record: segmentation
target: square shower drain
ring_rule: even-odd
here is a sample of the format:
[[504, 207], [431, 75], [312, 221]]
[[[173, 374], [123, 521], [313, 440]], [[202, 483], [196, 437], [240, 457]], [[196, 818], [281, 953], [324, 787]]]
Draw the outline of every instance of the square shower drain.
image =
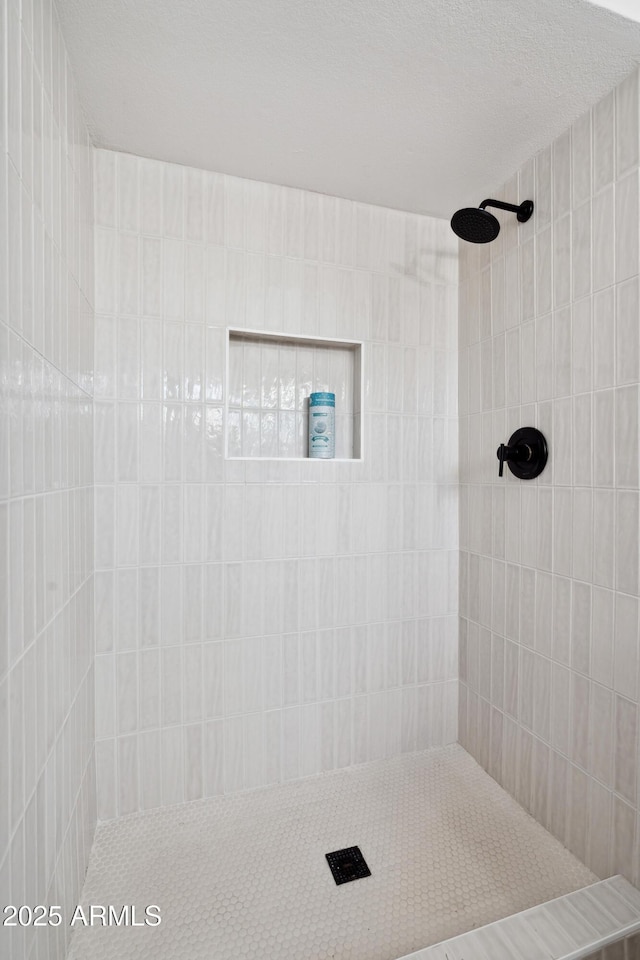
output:
[[359, 848], [355, 846], [325, 854], [336, 884], [338, 885], [369, 876], [371, 872]]

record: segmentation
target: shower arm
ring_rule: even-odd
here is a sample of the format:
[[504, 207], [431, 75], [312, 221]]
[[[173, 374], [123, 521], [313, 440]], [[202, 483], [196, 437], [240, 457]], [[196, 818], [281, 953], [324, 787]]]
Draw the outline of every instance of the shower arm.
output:
[[517, 205], [511, 204], [497, 200], [487, 199], [481, 203], [479, 208], [483, 209], [487, 206], [491, 206], [512, 212], [519, 212], [521, 206]]

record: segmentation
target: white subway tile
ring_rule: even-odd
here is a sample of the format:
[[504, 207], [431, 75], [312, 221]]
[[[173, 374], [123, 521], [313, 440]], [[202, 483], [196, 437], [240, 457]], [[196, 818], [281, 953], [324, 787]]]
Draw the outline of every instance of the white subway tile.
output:
[[571, 132], [572, 167], [572, 205], [574, 209], [592, 196], [591, 168], [592, 145], [591, 124], [591, 112], [586, 112], [573, 124]]
[[142, 239], [141, 266], [141, 308], [143, 316], [154, 317], [160, 317], [162, 312], [163, 293], [162, 245], [160, 240], [145, 236]]
[[638, 544], [636, 532], [638, 523], [640, 523], [638, 493], [631, 491], [618, 491], [616, 495], [616, 526], [615, 530], [616, 546], [616, 589], [637, 597], [639, 593], [639, 567]]
[[571, 206], [571, 132], [569, 129], [554, 141], [552, 155], [553, 203], [553, 215], [556, 220], [568, 211]]
[[614, 134], [615, 120], [615, 91], [612, 91], [595, 105], [593, 112], [593, 184], [595, 192], [615, 179], [615, 138]]
[[551, 221], [552, 217], [552, 152], [551, 147], [547, 147], [537, 154], [535, 159], [536, 173], [536, 219], [541, 228]]
[[637, 699], [638, 683], [638, 602], [637, 598], [617, 593], [615, 601], [614, 660], [613, 679], [614, 689], [619, 693], [631, 699]]
[[600, 586], [607, 587], [614, 587], [615, 543], [615, 495], [612, 491], [602, 489], [594, 491], [594, 543], [598, 544], [594, 557], [594, 582]]
[[638, 163], [640, 137], [638, 126], [639, 122], [638, 91], [638, 72], [636, 68], [615, 90], [616, 130], [616, 173], [619, 177]]
[[592, 261], [591, 201], [587, 201], [574, 210], [572, 217], [572, 236], [571, 247], [572, 265], [571, 269], [572, 279], [572, 296], [575, 300], [590, 294], [592, 282], [591, 274], [592, 268]]
[[619, 384], [635, 382], [640, 378], [640, 336], [636, 319], [639, 292], [638, 279], [636, 278], [616, 286], [616, 382]]
[[[162, 231], [162, 187], [163, 165], [156, 161], [139, 157], [140, 210], [141, 230], [144, 235], [151, 236], [160, 236]], [[95, 186], [97, 192], [99, 187]]]
[[571, 294], [571, 218], [568, 214], [554, 221], [553, 229], [553, 277], [554, 305], [557, 307], [569, 302]]
[[619, 282], [637, 275], [639, 267], [639, 230], [638, 223], [639, 207], [638, 184], [638, 170], [636, 169], [617, 182], [615, 188], [615, 249], [616, 281]]

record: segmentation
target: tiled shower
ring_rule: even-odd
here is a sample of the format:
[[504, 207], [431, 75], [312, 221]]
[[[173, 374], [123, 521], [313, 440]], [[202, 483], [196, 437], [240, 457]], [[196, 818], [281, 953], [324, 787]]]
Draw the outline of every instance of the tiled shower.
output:
[[[637, 71], [516, 172], [495, 196], [516, 202], [533, 197], [536, 213], [525, 225], [505, 218], [498, 239], [482, 246], [457, 242], [448, 221], [96, 148], [84, 125], [65, 44], [52, 3], [2, 3], [0, 165], [0, 904], [61, 904], [67, 916], [79, 902], [97, 824], [193, 801], [223, 802], [228, 798], [458, 743], [597, 878], [620, 874], [640, 885], [639, 609], [640, 317], [640, 83]], [[496, 446], [525, 423], [541, 428], [551, 448], [547, 469], [530, 484], [497, 473]], [[304, 423], [310, 389], [335, 389], [340, 410], [337, 459], [317, 462], [305, 456]], [[13, 960], [63, 960], [72, 932], [64, 925], [11, 930], [6, 955]]]
[[[457, 441], [456, 242], [442, 221], [99, 150], [95, 155], [96, 235], [95, 482], [96, 512], [96, 744], [99, 816], [104, 818], [305, 776], [457, 740]], [[327, 462], [301, 460], [288, 408], [300, 419], [314, 358], [301, 338], [293, 351], [279, 340], [244, 346], [244, 383], [258, 385], [233, 409], [240, 423], [225, 459], [226, 352], [234, 342], [226, 328], [360, 342], [364, 355], [363, 458], [343, 457]], [[333, 387], [352, 384], [343, 351], [329, 360]], [[287, 455], [280, 461], [269, 456], [275, 429]]]
[[[93, 266], [93, 155], [81, 115], [62, 36], [51, 3], [19, 6], [13, 2], [2, 4], [0, 162], [0, 571], [0, 659], [0, 898], [3, 904], [72, 903], [81, 888], [96, 821], [94, 707], [95, 664], [94, 621], [93, 353], [94, 349]], [[12, 957], [33, 955], [35, 928], [18, 928], [1, 952]], [[51, 956], [65, 956], [65, 930], [50, 927]]]
[[[520, 227], [510, 223], [494, 243], [482, 248], [460, 245], [460, 615], [460, 742], [518, 801], [599, 875], [621, 872], [636, 883], [640, 882], [638, 780], [639, 413], [638, 264], [638, 76], [635, 72], [503, 186], [504, 196], [536, 196], [536, 217]], [[533, 483], [499, 482], [493, 448], [524, 422], [536, 423], [550, 440], [551, 456], [547, 469]]]

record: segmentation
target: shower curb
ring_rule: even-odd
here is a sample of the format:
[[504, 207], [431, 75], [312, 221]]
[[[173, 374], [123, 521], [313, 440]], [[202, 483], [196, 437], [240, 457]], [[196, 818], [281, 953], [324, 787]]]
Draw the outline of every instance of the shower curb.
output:
[[617, 875], [560, 897], [455, 937], [403, 956], [400, 960], [578, 960], [640, 931], [640, 892], [621, 876]]

